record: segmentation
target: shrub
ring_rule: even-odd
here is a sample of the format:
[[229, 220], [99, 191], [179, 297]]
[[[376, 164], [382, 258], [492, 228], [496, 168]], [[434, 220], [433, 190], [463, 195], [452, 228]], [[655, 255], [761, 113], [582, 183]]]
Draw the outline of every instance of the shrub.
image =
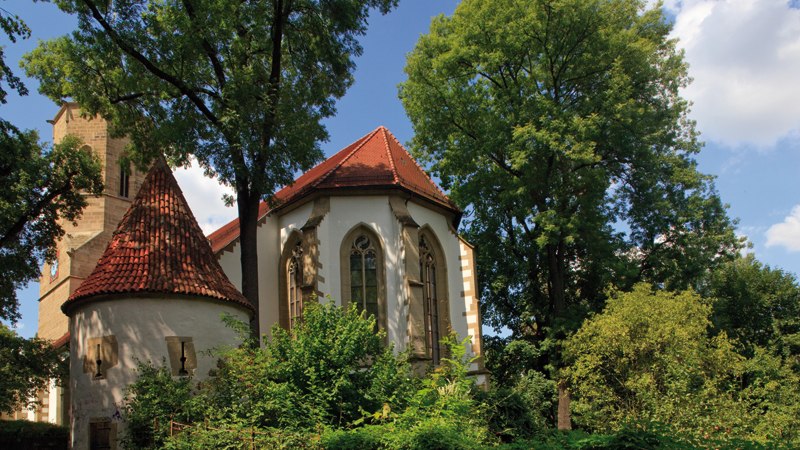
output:
[[16, 420], [14, 421], [0, 421], [0, 448], [24, 450], [42, 450], [46, 449], [59, 450], [66, 450], [69, 446], [69, 432], [68, 428], [48, 423], [38, 422], [32, 422], [24, 420]]
[[149, 363], [139, 363], [137, 381], [127, 388], [124, 412], [127, 426], [123, 441], [125, 445], [134, 448], [161, 448], [169, 435], [169, 422], [173, 420], [183, 423], [190, 423], [203, 417], [194, 398], [194, 381], [189, 377], [173, 377], [164, 360], [163, 366], [157, 367]]
[[512, 387], [492, 387], [488, 392], [479, 392], [478, 398], [484, 406], [487, 413], [487, 419], [491, 432], [504, 442], [510, 442], [521, 439], [528, 439], [546, 432], [553, 422], [552, 411], [557, 400], [557, 392], [555, 383], [540, 372], [531, 370], [518, 377]]

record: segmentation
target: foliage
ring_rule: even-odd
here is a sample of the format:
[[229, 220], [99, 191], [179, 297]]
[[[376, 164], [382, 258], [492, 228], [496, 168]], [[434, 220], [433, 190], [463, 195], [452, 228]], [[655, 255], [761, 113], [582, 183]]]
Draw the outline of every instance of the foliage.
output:
[[344, 310], [330, 302], [325, 304], [310, 303], [304, 307], [303, 318], [290, 332], [276, 326], [272, 332], [272, 339], [261, 348], [237, 348], [224, 353], [217, 375], [207, 386], [208, 408], [212, 418], [227, 418], [250, 426], [295, 429], [312, 429], [318, 424], [342, 427], [362, 417], [365, 411], [370, 413], [380, 410], [385, 403], [396, 408], [403, 405], [410, 387], [410, 370], [405, 360], [394, 358], [391, 348], [384, 346], [385, 333], [375, 333], [374, 317], [362, 318], [355, 308]]
[[583, 431], [557, 432], [552, 432], [530, 440], [522, 440], [499, 446], [500, 450], [525, 450], [529, 449], [546, 450], [596, 450], [607, 449], [611, 450], [624, 449], [649, 450], [690, 450], [701, 449], [718, 450], [724, 448], [744, 450], [779, 449], [790, 448], [777, 444], [771, 443], [763, 444], [756, 442], [737, 439], [719, 439], [711, 437], [704, 437], [698, 438], [677, 432], [673, 429], [665, 425], [652, 422], [627, 422], [618, 430], [613, 432], [589, 434]]
[[199, 408], [195, 399], [195, 384], [191, 377], [173, 377], [165, 361], [158, 368], [149, 362], [143, 362], [138, 365], [137, 381], [129, 386], [126, 391], [125, 418], [127, 425], [127, 433], [125, 437], [125, 445], [134, 448], [162, 448], [169, 434], [169, 422], [172, 420], [183, 423], [189, 423], [202, 419], [202, 412]]
[[685, 439], [733, 443], [739, 438], [756, 443], [792, 447], [800, 445], [800, 377], [788, 360], [762, 347], [753, 347], [753, 356], [747, 359], [735, 351], [735, 344], [722, 332], [712, 336], [711, 306], [693, 292], [672, 293], [653, 291], [651, 285], [639, 284], [631, 293], [614, 293], [603, 312], [589, 319], [578, 332], [565, 343], [565, 351], [571, 362], [565, 372], [575, 397], [573, 408], [578, 423], [592, 430], [619, 430], [627, 420], [664, 423]]
[[44, 422], [35, 422], [24, 420], [2, 420], [0, 423], [0, 448], [20, 450], [67, 450], [69, 447], [69, 428]]
[[757, 347], [753, 357], [747, 360], [743, 376], [744, 386], [738, 394], [740, 401], [748, 405], [750, 416], [747, 424], [748, 438], [764, 443], [782, 443], [793, 448], [800, 448], [800, 375], [790, 360], [777, 356], [771, 351]]
[[[115, 133], [128, 135], [143, 161], [165, 152], [179, 163], [186, 163], [192, 154], [207, 171], [234, 188], [239, 213], [243, 294], [258, 308], [258, 264], [256, 238], [259, 202], [270, 197], [277, 188], [292, 182], [295, 171], [308, 169], [321, 155], [319, 142], [328, 138], [321, 120], [334, 114], [334, 103], [353, 82], [354, 59], [362, 50], [357, 38], [365, 32], [370, 8], [386, 13], [396, 4], [396, 0], [342, 0], [332, 1], [286, 0], [230, 1], [225, 0], [151, 1], [52, 0], [64, 11], [78, 15], [79, 29], [68, 36], [41, 43], [38, 48], [24, 58], [26, 71], [41, 82], [40, 91], [58, 102], [70, 97], [91, 114], [99, 113], [106, 117]], [[260, 336], [257, 319], [251, 323], [255, 336]]]
[[566, 375], [576, 399], [573, 406], [577, 421], [591, 429], [600, 430], [616, 429], [624, 420], [655, 421], [671, 424], [680, 432], [696, 433], [698, 429], [738, 427], [746, 420], [743, 408], [731, 397], [730, 390], [741, 380], [744, 359], [733, 351], [733, 345], [723, 333], [714, 337], [709, 336], [711, 306], [702, 303], [699, 296], [691, 292], [673, 293], [652, 290], [651, 285], [639, 284], [630, 293], [614, 293], [603, 312], [587, 320], [578, 332], [565, 343], [565, 353], [570, 360]]
[[607, 285], [625, 288], [642, 279], [675, 290], [691, 285], [710, 268], [734, 255], [740, 244], [713, 185], [712, 178], [699, 172], [694, 157], [701, 147], [693, 124], [688, 118], [688, 104], [678, 93], [689, 81], [683, 56], [669, 36], [671, 26], [660, 8], [638, 0], [464, 0], [451, 17], [437, 17], [409, 55], [405, 69], [409, 79], [400, 86], [400, 96], [416, 132], [411, 146], [416, 155], [429, 163], [457, 203], [469, 213], [467, 237], [477, 246], [483, 315], [487, 325], [510, 328], [513, 340], [528, 340], [541, 354], [527, 369], [549, 370], [552, 377], [560, 366], [561, 340], [580, 326], [587, 313], [602, 309]]
[[[770, 348], [782, 356], [792, 358], [800, 358], [800, 287], [794, 276], [781, 270], [763, 265], [750, 254], [725, 264], [710, 273], [700, 288], [700, 293], [705, 297], [713, 299], [713, 312], [712, 319], [714, 326], [736, 340], [741, 346], [741, 352], [752, 357], [756, 347]], [[796, 363], [800, 369], [800, 359]]]
[[4, 325], [0, 323], [0, 412], [11, 413], [21, 407], [33, 406], [37, 393], [41, 390], [46, 388], [51, 380], [55, 380], [60, 384], [66, 377], [68, 368], [63, 354], [65, 350], [54, 348], [49, 341], [37, 338], [27, 339], [21, 337]]
[[[215, 443], [214, 448], [227, 440], [238, 441], [240, 431], [249, 437], [249, 429], [258, 431], [258, 439], [280, 441], [299, 439], [323, 426], [341, 428], [356, 422], [372, 421], [376, 411], [402, 409], [413, 391], [410, 367], [403, 357], [395, 357], [391, 349], [384, 345], [385, 333], [375, 333], [375, 317], [365, 318], [354, 306], [346, 310], [337, 307], [331, 302], [324, 304], [311, 302], [305, 305], [302, 318], [290, 332], [278, 327], [273, 329], [272, 339], [260, 347], [250, 345], [218, 350], [219, 361], [215, 376], [198, 386], [188, 378], [173, 379], [167, 369], [141, 365], [138, 381], [129, 388], [126, 402], [129, 420], [134, 424], [129, 441], [139, 448], [166, 445], [164, 428], [150, 438], [147, 430], [156, 418], [162, 425], [173, 419], [193, 426], [191, 442]], [[189, 444], [176, 437], [169, 441], [178, 448]], [[202, 426], [202, 418], [211, 423], [211, 427]]]
[[[444, 341], [449, 347], [449, 358], [443, 358], [441, 364], [419, 380], [411, 378], [411, 369], [404, 354], [396, 356], [384, 345], [385, 333], [375, 333], [375, 317], [366, 318], [354, 306], [346, 310], [329, 303], [324, 304], [310, 303], [305, 305], [302, 318], [290, 332], [276, 327], [270, 340], [261, 348], [247, 345], [237, 348], [219, 350], [221, 358], [215, 376], [197, 386], [190, 379], [171, 377], [168, 370], [145, 364], [140, 367], [139, 378], [128, 391], [126, 415], [131, 425], [127, 442], [132, 448], [239, 448], [247, 446], [282, 448], [470, 449], [495, 442], [485, 419], [487, 406], [477, 400], [473, 379], [467, 375], [471, 361], [465, 359], [466, 343], [451, 336]], [[171, 418], [183, 424], [182, 430], [167, 438], [165, 426]], [[155, 433], [147, 433], [155, 420], [163, 426]]]
[[492, 433], [504, 442], [510, 442], [525, 439], [544, 434], [555, 425], [554, 409], [557, 401], [557, 395], [556, 384], [540, 372], [532, 370], [522, 373], [510, 388], [503, 385], [494, 386], [478, 397], [485, 406], [490, 429]]
[[[39, 143], [36, 131], [22, 131], [0, 117], [0, 184], [4, 187], [0, 192], [0, 289], [0, 319], [15, 321], [19, 319], [17, 290], [38, 277], [41, 262], [55, 258], [55, 243], [64, 233], [62, 224], [76, 219], [87, 204], [82, 192], [98, 195], [103, 189], [99, 160], [93, 155], [79, 151], [80, 141], [70, 136], [49, 150]], [[30, 31], [24, 22], [0, 8], [0, 26], [11, 42], [30, 37]], [[20, 79], [11, 72], [0, 48], [0, 80], [19, 95], [25, 95], [29, 92]], [[0, 103], [6, 104], [7, 89], [0, 83]]]
[[0, 193], [0, 305], [0, 318], [13, 321], [18, 319], [18, 302], [15, 291], [40, 276], [40, 264], [45, 260], [52, 261], [56, 255], [56, 243], [64, 234], [63, 224], [77, 220], [86, 204], [86, 193], [99, 195], [103, 189], [99, 160], [96, 155], [78, 149], [81, 143], [76, 137], [68, 136], [49, 151], [44, 151], [37, 141], [37, 135], [34, 131], [21, 132], [9, 126], [0, 125], [0, 182], [4, 187]]

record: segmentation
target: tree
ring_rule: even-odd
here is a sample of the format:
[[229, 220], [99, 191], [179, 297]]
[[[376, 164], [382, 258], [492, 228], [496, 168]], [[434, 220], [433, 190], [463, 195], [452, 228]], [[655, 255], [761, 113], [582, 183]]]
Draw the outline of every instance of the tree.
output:
[[710, 305], [703, 303], [700, 296], [690, 291], [675, 293], [653, 291], [651, 285], [639, 284], [629, 293], [616, 293], [610, 297], [603, 312], [592, 317], [565, 343], [565, 355], [570, 362], [567, 371], [576, 400], [573, 406], [578, 421], [592, 429], [613, 429], [630, 420], [655, 421], [672, 425], [679, 431], [696, 434], [698, 429], [736, 427], [737, 434], [750, 425], [745, 406], [735, 400], [734, 391], [744, 370], [744, 358], [737, 354], [724, 333], [711, 337]]
[[400, 96], [416, 131], [411, 147], [418, 156], [428, 161], [456, 202], [468, 211], [468, 238], [477, 244], [485, 321], [494, 327], [509, 326], [513, 339], [528, 339], [546, 348], [537, 365], [558, 369], [560, 339], [579, 326], [586, 312], [602, 307], [606, 285], [625, 287], [644, 279], [675, 290], [692, 285], [709, 267], [730, 257], [740, 245], [710, 177], [699, 173], [693, 156], [701, 149], [693, 123], [687, 118], [688, 103], [679, 96], [679, 89], [688, 83], [686, 65], [669, 36], [670, 26], [658, 7], [647, 10], [642, 0], [497, 0], [464, 0], [452, 17], [435, 17], [429, 34], [422, 36], [407, 61], [408, 80], [400, 86]]
[[55, 0], [61, 9], [78, 15], [79, 27], [72, 35], [43, 43], [24, 59], [27, 72], [41, 81], [41, 92], [58, 102], [71, 97], [90, 113], [100, 113], [108, 119], [115, 133], [130, 135], [134, 149], [144, 161], [164, 151], [178, 163], [185, 163], [189, 155], [194, 155], [204, 169], [235, 189], [239, 220], [243, 293], [257, 310], [252, 326], [258, 336], [258, 266], [256, 236], [260, 200], [269, 199], [275, 189], [292, 181], [295, 171], [308, 168], [322, 156], [318, 144], [328, 136], [320, 120], [333, 114], [335, 98], [341, 97], [352, 82], [353, 58], [362, 52], [356, 37], [364, 33], [370, 7], [386, 13], [396, 4], [396, 0], [265, 0], [238, 2], [221, 0], [145, 1], [108, 2], [95, 0]]
[[[773, 269], [760, 263], [753, 255], [748, 255], [724, 264], [709, 274], [701, 285], [700, 294], [713, 300], [713, 312], [712, 319], [716, 328], [738, 341], [742, 348], [742, 353], [752, 357], [756, 347], [766, 348], [781, 356], [800, 358], [800, 288], [794, 276], [779, 269]], [[800, 359], [796, 363], [800, 369]]]
[[[86, 204], [85, 195], [99, 195], [103, 189], [99, 160], [96, 156], [78, 150], [81, 142], [70, 135], [51, 149], [44, 148], [39, 142], [36, 131], [22, 131], [0, 117], [0, 184], [4, 187], [0, 192], [0, 290], [0, 319], [12, 321], [19, 319], [16, 290], [39, 277], [41, 262], [54, 258], [56, 241], [64, 234], [62, 223], [77, 220]], [[30, 31], [18, 17], [9, 15], [0, 9], [0, 25], [11, 41], [29, 37]], [[0, 53], [0, 80], [21, 95], [27, 95], [27, 88], [9, 69]], [[6, 89], [0, 84], [0, 102], [5, 104]]]
[[62, 354], [63, 350], [52, 347], [49, 341], [36, 338], [30, 339], [24, 339], [5, 326], [0, 323], [0, 412], [12, 413], [21, 406], [27, 406], [32, 404], [38, 392], [46, 388], [51, 380], [62, 380], [68, 369]]

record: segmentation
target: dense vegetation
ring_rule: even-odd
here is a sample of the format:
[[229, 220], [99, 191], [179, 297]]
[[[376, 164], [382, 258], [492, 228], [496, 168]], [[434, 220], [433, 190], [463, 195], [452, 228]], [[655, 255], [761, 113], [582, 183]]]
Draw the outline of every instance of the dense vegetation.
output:
[[12, 420], [7, 421], [0, 421], [0, 448], [20, 450], [67, 450], [69, 447], [69, 430], [67, 427], [54, 425], [49, 423], [33, 422], [25, 420]]
[[[129, 388], [125, 416], [129, 426], [125, 440], [132, 448], [240, 448], [245, 447], [353, 449], [596, 448], [792, 448], [800, 444], [800, 378], [782, 357], [760, 349], [749, 359], [737, 352], [737, 342], [712, 328], [710, 303], [691, 291], [669, 293], [641, 283], [628, 293], [612, 293], [605, 311], [592, 317], [564, 344], [575, 422], [582, 430], [564, 434], [553, 431], [556, 384], [537, 371], [522, 372], [512, 383], [496, 384], [486, 391], [473, 384], [465, 357], [465, 343], [448, 336], [451, 357], [422, 377], [414, 377], [404, 354], [395, 355], [384, 343], [383, 333], [374, 334], [374, 318], [366, 318], [354, 309], [344, 310], [330, 303], [308, 305], [298, 326], [290, 333], [276, 326], [272, 340], [260, 349], [250, 345], [216, 350], [220, 360], [214, 375], [204, 383], [171, 375], [167, 367], [141, 364], [138, 381]], [[233, 323], [247, 337], [247, 325]]]

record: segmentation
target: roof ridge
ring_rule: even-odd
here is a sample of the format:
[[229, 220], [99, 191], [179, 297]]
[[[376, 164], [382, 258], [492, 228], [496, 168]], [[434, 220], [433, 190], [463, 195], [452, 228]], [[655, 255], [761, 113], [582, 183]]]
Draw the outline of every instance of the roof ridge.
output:
[[[444, 198], [451, 202], [452, 202], [448, 195], [443, 192], [439, 187], [430, 177], [427, 172], [410, 153], [399, 141], [390, 131], [389, 134], [400, 148], [403, 151], [409, 156], [409, 158], [425, 176], [425, 178], [428, 182], [435, 190], [435, 192], [439, 192]], [[419, 187], [422, 188], [422, 186]]]
[[399, 184], [399, 175], [397, 171], [393, 156], [390, 148], [387, 134], [392, 134], [382, 124], [378, 129], [383, 132], [383, 137], [386, 151], [389, 162], [390, 168], [392, 172], [393, 176], [393, 180], [395, 184]]
[[334, 172], [339, 168], [370, 140], [371, 137], [379, 131], [380, 127], [378, 127], [355, 142], [357, 144], [351, 152], [341, 160], [332, 168], [327, 172], [320, 177], [313, 183], [308, 187], [311, 188], [316, 187], [324, 181]]

